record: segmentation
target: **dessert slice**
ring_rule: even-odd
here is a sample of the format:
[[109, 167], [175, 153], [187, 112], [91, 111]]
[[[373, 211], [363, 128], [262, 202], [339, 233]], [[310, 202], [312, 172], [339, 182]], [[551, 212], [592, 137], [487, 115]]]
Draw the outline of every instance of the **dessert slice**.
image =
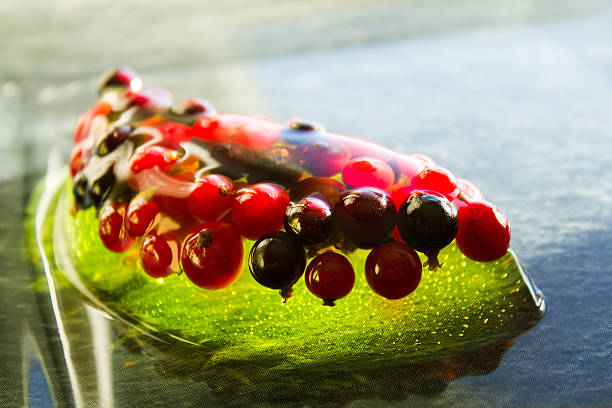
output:
[[56, 265], [87, 296], [112, 312], [160, 335], [177, 338], [209, 348], [217, 362], [274, 359], [276, 368], [383, 367], [465, 354], [504, 343], [533, 326], [542, 316], [545, 303], [509, 249], [510, 227], [501, 210], [485, 200], [477, 187], [419, 154], [404, 155], [359, 139], [330, 132], [316, 122], [294, 119], [285, 124], [258, 117], [217, 112], [206, 100], [190, 99], [173, 103], [166, 91], [140, 89], [142, 83], [130, 69], [111, 70], [102, 80], [99, 102], [80, 117], [74, 136], [75, 145], [70, 160], [71, 177], [56, 197], [55, 217], [47, 225], [65, 250], [54, 252]]

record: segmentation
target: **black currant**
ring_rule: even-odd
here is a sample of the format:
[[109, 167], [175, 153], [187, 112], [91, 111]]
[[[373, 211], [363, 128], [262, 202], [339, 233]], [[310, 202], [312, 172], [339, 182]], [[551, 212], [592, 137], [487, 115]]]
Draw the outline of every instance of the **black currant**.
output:
[[109, 195], [114, 184], [116, 180], [114, 172], [114, 162], [109, 162], [106, 166], [101, 174], [97, 178], [92, 181], [89, 191], [89, 195], [93, 204], [98, 208], [100, 207], [103, 202]]
[[250, 252], [249, 259], [249, 266], [251, 274], [258, 283], [266, 287], [273, 289], [279, 289], [281, 295], [285, 300], [291, 296], [293, 291], [291, 287], [300, 279], [304, 271], [306, 263], [306, 257], [304, 249], [299, 242], [286, 233], [281, 231], [277, 231], [271, 233], [265, 234], [258, 239], [253, 246]]
[[292, 202], [288, 207], [285, 215], [284, 226], [287, 233], [306, 245], [312, 245], [322, 243], [328, 239], [333, 231], [334, 227], [332, 210], [329, 205], [322, 197], [311, 196], [296, 202]]
[[77, 204], [80, 209], [84, 209], [89, 208], [92, 204], [88, 194], [89, 184], [87, 178], [83, 173], [78, 173], [75, 177], [73, 181], [73, 193], [75, 200]]
[[453, 241], [457, 232], [458, 223], [456, 207], [445, 198], [432, 194], [413, 192], [399, 208], [397, 220], [398, 231], [403, 240], [414, 249], [425, 254], [428, 258], [427, 264], [430, 270], [435, 269], [441, 266], [437, 258], [439, 251]]
[[364, 187], [342, 193], [335, 209], [336, 224], [344, 237], [358, 248], [370, 249], [386, 241], [395, 227], [396, 213], [396, 208], [389, 193], [379, 189], [370, 187]]

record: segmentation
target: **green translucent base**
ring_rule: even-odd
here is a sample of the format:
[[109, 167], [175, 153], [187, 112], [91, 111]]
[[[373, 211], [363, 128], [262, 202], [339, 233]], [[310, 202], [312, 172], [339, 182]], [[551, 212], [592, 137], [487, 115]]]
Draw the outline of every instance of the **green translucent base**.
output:
[[[424, 270], [422, 282], [414, 293], [401, 300], [388, 300], [374, 293], [368, 286], [363, 271], [367, 251], [358, 251], [350, 257], [357, 275], [354, 290], [333, 307], [322, 306], [322, 301], [309, 293], [302, 279], [295, 286], [295, 295], [285, 304], [278, 293], [258, 285], [252, 278], [246, 265], [239, 280], [228, 288], [215, 291], [203, 290], [190, 283], [184, 274], [157, 280], [149, 277], [138, 267], [138, 248], [117, 255], [104, 248], [97, 234], [98, 217], [93, 209], [71, 215], [72, 197], [67, 183], [55, 196], [56, 204], [46, 216], [46, 245], [52, 252], [56, 266], [82, 294], [115, 316], [122, 318], [162, 339], [178, 339], [197, 345], [206, 355], [207, 364], [217, 366], [231, 362], [255, 362], [269, 370], [302, 369], [327, 370], [376, 369], [428, 362], [482, 351], [509, 341], [535, 325], [544, 313], [544, 300], [522, 269], [512, 251], [493, 263], [477, 263], [465, 258], [453, 243], [440, 253], [441, 268], [435, 272]], [[245, 241], [245, 254], [249, 251], [253, 241]]]

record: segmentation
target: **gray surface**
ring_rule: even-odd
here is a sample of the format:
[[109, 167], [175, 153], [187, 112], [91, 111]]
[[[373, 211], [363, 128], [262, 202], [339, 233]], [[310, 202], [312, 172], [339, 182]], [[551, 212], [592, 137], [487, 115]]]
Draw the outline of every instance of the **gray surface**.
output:
[[[451, 383], [441, 395], [426, 398], [414, 396], [390, 406], [564, 406], [612, 406], [612, 308], [608, 304], [612, 290], [612, 42], [612, 7], [605, 2], [531, 2], [439, 1], [360, 3], [303, 3], [232, 2], [221, 5], [210, 2], [195, 10], [178, 1], [173, 10], [130, 3], [111, 7], [106, 2], [0, 3], [0, 171], [2, 220], [0, 224], [0, 332], [3, 360], [0, 406], [20, 406], [23, 400], [21, 371], [28, 360], [21, 336], [24, 327], [35, 325], [44, 334], [42, 353], [58, 353], [56, 334], [44, 300], [26, 289], [30, 280], [19, 251], [20, 221], [30, 183], [26, 175], [42, 170], [51, 145], [67, 154], [70, 147], [70, 131], [79, 112], [93, 101], [94, 77], [111, 65], [123, 63], [140, 70], [146, 83], [166, 86], [178, 96], [207, 96], [220, 110], [263, 113], [279, 120], [299, 116], [318, 120], [332, 130], [369, 138], [404, 152], [425, 152], [459, 176], [473, 180], [488, 197], [508, 213], [513, 229], [512, 244], [529, 273], [548, 298], [549, 314], [537, 327], [519, 339], [495, 372], [484, 377], [467, 377]], [[173, 381], [167, 381], [168, 391], [156, 394], [159, 401], [172, 398]], [[351, 406], [386, 405], [379, 401], [352, 401]], [[51, 368], [47, 374], [54, 382], [66, 375]], [[35, 387], [42, 401], [33, 406], [44, 406], [45, 389]], [[31, 384], [39, 383], [42, 377], [34, 375]], [[69, 383], [61, 386], [68, 396]]]

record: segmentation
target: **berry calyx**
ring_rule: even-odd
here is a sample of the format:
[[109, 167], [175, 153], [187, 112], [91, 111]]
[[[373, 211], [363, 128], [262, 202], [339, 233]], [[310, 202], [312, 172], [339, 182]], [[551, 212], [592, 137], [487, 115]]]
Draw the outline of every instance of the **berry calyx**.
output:
[[243, 247], [241, 237], [231, 224], [220, 222], [207, 222], [195, 228], [193, 233], [185, 240], [181, 255], [181, 264], [183, 270], [192, 283], [206, 289], [218, 289], [228, 286], [237, 280], [241, 273], [243, 262]]
[[284, 221], [285, 231], [294, 238], [306, 245], [310, 245], [322, 243], [329, 238], [334, 228], [332, 209], [324, 199], [315, 196], [311, 196], [296, 202], [292, 202], [287, 208]]
[[126, 217], [128, 232], [133, 235], [142, 236], [150, 229], [160, 211], [156, 202], [148, 200], [141, 196], [137, 196], [129, 204]]
[[413, 192], [399, 208], [397, 219], [397, 225], [400, 236], [410, 246], [416, 250], [425, 254], [428, 258], [426, 264], [430, 270], [435, 270], [441, 266], [437, 258], [439, 251], [454, 240], [457, 230], [457, 210], [446, 198], [431, 194], [419, 192]]
[[260, 183], [238, 190], [232, 204], [232, 217], [233, 223], [239, 233], [249, 239], [255, 240], [264, 234], [282, 228], [286, 209], [289, 203], [289, 197], [282, 187], [274, 184], [264, 183]]
[[125, 219], [128, 204], [124, 202], [113, 202], [105, 205], [101, 211], [98, 232], [103, 244], [110, 250], [114, 252], [123, 252], [129, 248], [134, 244], [135, 238], [127, 231]]
[[365, 270], [366, 279], [370, 287], [378, 294], [388, 299], [400, 299], [412, 293], [418, 286], [421, 280], [422, 270], [421, 262], [416, 252], [406, 244], [393, 242], [380, 245], [371, 251], [366, 259]]
[[173, 265], [175, 269], [178, 264], [178, 251], [180, 247], [180, 242], [178, 237], [172, 232], [168, 231], [160, 235], [153, 233], [147, 235], [143, 238], [140, 249], [140, 258], [144, 271], [150, 276], [154, 278], [162, 278], [170, 275], [173, 271]]
[[354, 286], [355, 278], [355, 274], [352, 266], [349, 260], [344, 256], [340, 254], [332, 252], [326, 252], [317, 256], [308, 264], [305, 274], [305, 279], [306, 285], [309, 291], [316, 296], [323, 299], [323, 305], [330, 306], [334, 306], [336, 300], [340, 299], [348, 295]]
[[212, 221], [217, 220], [230, 210], [233, 202], [235, 189], [233, 181], [222, 175], [210, 174], [196, 179], [196, 186], [192, 192], [188, 196], [186, 201], [187, 207], [192, 216], [204, 221]]
[[342, 193], [335, 208], [336, 224], [344, 237], [350, 242], [359, 248], [370, 249], [387, 240], [395, 225], [396, 209], [390, 194], [382, 190], [370, 187], [364, 187]]
[[458, 229], [456, 239], [457, 245], [463, 254], [473, 260], [483, 262], [489, 262], [497, 260], [505, 254], [509, 247], [511, 232], [507, 218], [497, 207], [490, 203], [485, 201], [473, 201], [458, 210]]
[[384, 189], [391, 185], [395, 178], [395, 174], [390, 165], [380, 159], [365, 157], [359, 157], [350, 160], [342, 170], [342, 176], [344, 181], [348, 186], [355, 187], [374, 187]]
[[250, 271], [253, 277], [259, 284], [272, 289], [279, 289], [282, 297], [286, 300], [292, 295], [292, 291], [291, 287], [296, 283], [303, 274], [306, 263], [306, 257], [304, 249], [297, 241], [285, 232], [280, 231], [276, 231], [264, 235], [256, 241], [251, 250], [249, 256], [249, 265]]

